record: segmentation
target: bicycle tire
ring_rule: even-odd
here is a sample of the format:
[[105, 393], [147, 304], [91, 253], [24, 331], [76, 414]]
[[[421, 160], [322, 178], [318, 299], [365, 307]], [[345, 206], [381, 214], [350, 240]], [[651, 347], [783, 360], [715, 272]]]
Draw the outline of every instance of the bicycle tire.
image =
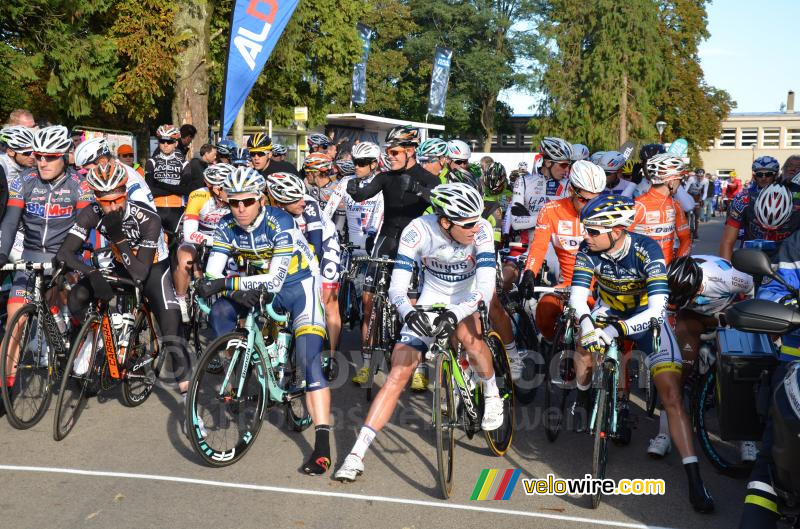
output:
[[[101, 376], [97, 372], [98, 342], [100, 338], [101, 316], [93, 312], [84, 323], [72, 345], [65, 367], [56, 404], [53, 425], [53, 436], [56, 441], [61, 441], [71, 432], [83, 411], [90, 393], [93, 393], [95, 378]], [[87, 371], [80, 375], [75, 374], [75, 362], [79, 355], [87, 338], [92, 340], [91, 351]]]
[[307, 429], [312, 424], [312, 420], [305, 404], [304, 398], [296, 398], [289, 401], [285, 404], [285, 415], [287, 422], [294, 431], [301, 432]]
[[738, 446], [728, 441], [723, 441], [715, 430], [716, 421], [713, 410], [718, 407], [715, 396], [716, 378], [716, 371], [712, 367], [699, 380], [692, 391], [691, 414], [696, 437], [704, 454], [713, 467], [720, 473], [729, 477], [738, 478], [747, 477], [753, 464], [744, 464], [734, 460], [734, 456], [738, 459]]
[[[612, 386], [612, 376], [610, 372], [604, 368], [602, 378], [602, 387], [598, 390], [597, 401], [597, 412], [595, 420], [594, 443], [592, 465], [592, 477], [595, 479], [604, 479], [606, 470], [608, 451], [608, 440], [612, 433], [610, 432], [611, 418], [611, 395], [614, 390]], [[598, 490], [591, 498], [593, 510], [597, 508], [601, 502], [602, 492]]]
[[[155, 364], [157, 359], [158, 351], [148, 349], [148, 341], [151, 346], [156, 338], [150, 314], [143, 308], [138, 312], [129, 336], [128, 350], [125, 361], [125, 373], [122, 388], [122, 399], [124, 404], [129, 407], [136, 407], [145, 402], [152, 392], [157, 377]], [[145, 332], [145, 341], [140, 335]]]
[[[29, 429], [38, 423], [47, 412], [52, 395], [52, 389], [58, 374], [58, 365], [41, 365], [41, 344], [48, 343], [48, 364], [56, 361], [43, 327], [43, 322], [38, 322], [38, 304], [27, 304], [22, 306], [7, 325], [7, 331], [3, 340], [0, 373], [0, 381], [4, 382], [8, 375], [7, 368], [9, 347], [13, 336], [13, 330], [24, 316], [28, 318], [22, 331], [22, 338], [18, 346], [18, 353], [16, 377], [14, 388], [8, 388], [5, 383], [1, 383], [3, 403], [9, 423], [16, 429]], [[38, 324], [40, 336], [38, 351], [28, 351], [28, 345]], [[26, 382], [38, 379], [38, 383], [30, 384]], [[14, 390], [14, 398], [12, 403], [10, 390]], [[28, 409], [31, 413], [23, 414], [23, 409]]]
[[499, 391], [504, 404], [503, 415], [503, 423], [499, 429], [484, 432], [487, 444], [491, 452], [498, 457], [503, 457], [512, 444], [515, 421], [515, 399], [514, 386], [507, 354], [500, 337], [496, 332], [491, 331], [486, 342], [492, 355], [496, 379]]
[[[547, 366], [545, 383], [544, 408], [542, 416], [546, 437], [551, 443], [556, 441], [562, 428], [564, 420], [566, 404], [570, 390], [559, 386], [550, 376], [551, 362], [547, 361]], [[573, 359], [562, 352], [559, 356], [558, 370], [562, 381], [569, 382], [571, 377], [574, 377], [574, 368]]]
[[453, 491], [455, 434], [457, 415], [457, 409], [455, 389], [455, 385], [449, 354], [439, 354], [436, 362], [433, 404], [432, 414], [434, 425], [437, 456], [437, 479], [443, 498], [448, 499]]
[[[527, 355], [523, 360], [523, 368], [521, 380], [524, 384], [517, 383], [515, 386], [515, 397], [518, 402], [523, 405], [528, 405], [535, 401], [538, 390], [538, 384], [536, 384], [536, 380], [540, 374], [544, 375], [543, 370], [547, 371], [547, 365], [541, 366], [532, 358]], [[537, 347], [534, 328], [525, 312], [521, 310], [518, 312], [519, 322], [518, 324], [512, 316], [511, 318], [518, 330], [517, 336], [522, 337], [528, 336], [521, 341], [517, 339], [518, 346], [522, 344], [526, 349], [541, 351], [544, 341], [540, 339]], [[544, 354], [542, 356], [546, 357], [548, 355]]]
[[375, 376], [380, 366], [380, 361], [384, 354], [383, 348], [379, 346], [380, 339], [382, 334], [381, 329], [383, 322], [382, 314], [383, 304], [383, 299], [380, 295], [374, 297], [374, 301], [372, 310], [374, 315], [373, 325], [369, 328], [369, 340], [370, 360], [367, 379], [365, 387], [365, 394], [367, 402], [372, 401], [372, 389]]
[[[243, 399], [238, 402], [234, 401], [236, 388], [231, 384], [237, 384], [240, 377], [244, 354], [241, 350], [236, 365], [230, 368], [230, 360], [234, 353], [228, 354], [229, 349], [247, 347], [247, 333], [240, 330], [221, 336], [209, 345], [195, 370], [190, 383], [186, 401], [187, 432], [192, 448], [205, 464], [215, 467], [229, 466], [241, 459], [254, 443], [263, 423], [263, 412], [268, 398], [266, 366], [263, 358], [257, 350], [253, 352], [245, 377], [245, 387], [242, 391]], [[233, 446], [222, 446], [228, 438], [227, 431], [219, 437], [210, 433], [214, 429], [214, 434], [229, 427], [236, 430], [233, 436]], [[220, 389], [229, 367], [232, 371], [229, 381], [228, 394], [220, 399]], [[216, 359], [220, 367], [210, 365]], [[251, 404], [247, 410], [240, 409]]]
[[645, 390], [646, 412], [647, 416], [651, 418], [654, 416], [655, 409], [657, 405], [658, 401], [658, 393], [649, 370], [648, 371], [647, 380], [647, 384]]

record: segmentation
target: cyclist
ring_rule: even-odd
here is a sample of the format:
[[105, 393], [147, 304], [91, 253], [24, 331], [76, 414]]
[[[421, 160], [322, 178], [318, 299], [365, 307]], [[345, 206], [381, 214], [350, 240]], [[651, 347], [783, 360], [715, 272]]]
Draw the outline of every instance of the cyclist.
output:
[[293, 174], [297, 174], [296, 168], [288, 162], [275, 160], [272, 159], [272, 152], [273, 146], [271, 138], [263, 133], [256, 133], [248, 138], [247, 145], [252, 162], [252, 167], [264, 176], [265, 180], [271, 174], [278, 172], [288, 172]]
[[500, 162], [492, 162], [483, 174], [483, 187], [486, 191], [485, 198], [487, 210], [484, 216], [492, 222], [494, 233], [494, 238], [496, 246], [500, 246], [502, 237], [503, 217], [504, 213], [510, 204], [513, 193], [508, 187], [508, 181], [505, 168]]
[[[324, 314], [319, 299], [319, 271], [312, 252], [297, 228], [293, 216], [281, 209], [265, 205], [264, 189], [266, 181], [258, 171], [241, 166], [229, 175], [222, 187], [232, 212], [221, 219], [214, 234], [214, 243], [205, 270], [208, 279], [198, 282], [198, 293], [205, 298], [222, 291], [225, 295], [214, 302], [210, 316], [215, 335], [219, 336], [234, 331], [237, 319], [259, 303], [260, 293], [264, 289], [271, 295], [274, 308], [291, 314], [298, 372], [305, 375], [306, 404], [315, 426], [315, 444], [313, 452], [303, 468], [306, 473], [316, 475], [325, 473], [330, 465], [329, 431], [330, 427], [330, 391], [322, 370], [321, 354], [325, 332]], [[235, 277], [224, 277], [229, 257], [238, 254], [257, 270], [254, 274]]]
[[622, 171], [627, 161], [624, 155], [616, 151], [605, 151], [596, 163], [603, 169], [606, 175], [607, 182], [606, 187], [606, 193], [613, 194], [620, 194], [626, 196], [632, 197], [637, 186], [629, 181], [621, 178]]
[[[481, 338], [476, 310], [479, 301], [492, 299], [495, 286], [495, 258], [490, 224], [481, 217], [484, 207], [480, 194], [471, 186], [459, 183], [437, 185], [430, 194], [436, 213], [414, 219], [402, 232], [396, 257], [401, 263], [394, 267], [389, 295], [405, 323], [401, 333], [401, 339], [392, 352], [391, 369], [386, 382], [375, 398], [353, 448], [334, 476], [336, 480], [351, 482], [364, 471], [363, 459], [370, 444], [392, 415], [402, 391], [434, 339], [430, 336], [432, 329], [442, 323], [449, 334], [454, 333], [469, 354], [470, 362], [483, 381], [485, 405], [481, 426], [487, 432], [499, 428], [503, 420], [503, 408], [494, 374], [490, 352]], [[407, 295], [414, 264], [420, 260], [426, 277], [418, 304], [446, 303], [449, 309], [431, 321], [426, 313], [414, 310]]]
[[464, 141], [456, 139], [447, 141], [447, 151], [448, 167], [451, 172], [457, 168], [468, 169], [469, 165], [469, 159], [471, 156], [471, 149]]
[[319, 202], [307, 194], [303, 181], [297, 176], [290, 173], [272, 173], [267, 180], [267, 189], [270, 197], [277, 206], [286, 211], [294, 218], [297, 225], [314, 252], [321, 271], [322, 301], [324, 307], [329, 341], [331, 350], [337, 350], [341, 327], [341, 317], [338, 305], [340, 246], [335, 228], [329, 217], [325, 216]]
[[[540, 141], [539, 150], [543, 159], [540, 174], [536, 173], [519, 178], [514, 188], [510, 210], [511, 227], [515, 230], [522, 231], [520, 241], [523, 245], [523, 249], [512, 249], [503, 268], [503, 279], [506, 286], [516, 283], [519, 277], [519, 273], [516, 260], [532, 239], [537, 216], [542, 207], [550, 200], [555, 200], [566, 197], [567, 191], [567, 175], [571, 166], [572, 148], [570, 143], [560, 138], [546, 137]], [[547, 262], [556, 262], [554, 255]]]
[[[50, 263], [78, 215], [91, 201], [91, 194], [87, 185], [74, 170], [67, 165], [67, 154], [73, 147], [67, 128], [59, 125], [42, 128], [35, 133], [32, 145], [36, 166], [22, 172], [9, 182], [9, 196], [7, 209], [0, 225], [0, 267], [6, 265], [19, 228], [23, 229], [23, 241], [22, 260], [40, 263]], [[32, 299], [33, 275], [26, 271], [19, 271], [14, 274], [7, 304], [7, 321], [11, 320], [22, 307]], [[14, 365], [17, 359], [19, 340], [11, 340], [7, 368], [11, 378], [6, 381], [7, 387], [13, 387]], [[57, 292], [51, 291], [45, 295], [50, 305], [61, 306]], [[20, 327], [10, 332], [19, 333]]]
[[216, 164], [205, 169], [204, 174], [205, 187], [193, 191], [190, 195], [184, 215], [183, 228], [183, 241], [177, 250], [177, 261], [173, 274], [176, 298], [180, 306], [183, 322], [188, 324], [189, 316], [186, 298], [190, 280], [196, 267], [193, 263], [197, 260], [197, 245], [211, 246], [213, 242], [213, 236], [220, 219], [230, 212], [222, 185], [235, 168], [228, 164]]
[[334, 159], [336, 154], [336, 147], [331, 138], [324, 134], [316, 133], [308, 134], [307, 143], [309, 149], [309, 153], [314, 153], [319, 152], [327, 155], [329, 158]]
[[[105, 138], [100, 137], [87, 140], [76, 146], [74, 158], [78, 172], [84, 175], [100, 164], [106, 164], [115, 160]], [[126, 184], [129, 200], [146, 204], [152, 209], [156, 208], [153, 195], [144, 179], [137, 171], [127, 164], [121, 164], [127, 175]]]
[[[158, 323], [159, 338], [172, 354], [172, 363], [179, 392], [185, 397], [188, 386], [189, 363], [185, 347], [180, 337], [180, 311], [174, 294], [166, 244], [157, 212], [146, 204], [129, 200], [127, 186], [128, 171], [118, 162], [111, 160], [106, 163], [97, 165], [87, 173], [86, 181], [94, 194], [95, 202], [81, 211], [56, 255], [57, 260], [65, 263], [68, 268], [84, 273], [84, 277], [69, 291], [68, 306], [74, 318], [82, 319], [91, 299], [111, 300], [115, 292], [100, 271], [86, 264], [78, 254], [94, 228], [111, 242], [114, 257], [114, 273], [121, 277], [128, 277], [143, 284], [143, 291], [149, 307]], [[76, 360], [76, 375], [88, 371], [90, 351], [88, 347]], [[175, 345], [167, 346], [166, 341], [172, 341]], [[89, 339], [87, 343], [90, 347], [94, 340]]]
[[[677, 311], [675, 318], [675, 335], [685, 361], [692, 362], [697, 361], [701, 338], [701, 334], [715, 331], [719, 324], [719, 315], [735, 301], [750, 293], [754, 287], [752, 277], [733, 268], [730, 262], [720, 257], [709, 255], [679, 257], [670, 264], [668, 272], [669, 302]], [[751, 441], [744, 441], [740, 443], [741, 461], [755, 461], [757, 451], [756, 444]], [[658, 437], [663, 438], [650, 443], [659, 445], [660, 456], [666, 452], [670, 443], [665, 419], [662, 419]]]
[[285, 161], [288, 154], [288, 150], [287, 147], [281, 144], [273, 143], [272, 160], [276, 162], [281, 161]]
[[[375, 143], [363, 142], [353, 146], [352, 155], [355, 168], [355, 175], [341, 180], [325, 207], [324, 215], [330, 219], [343, 201], [347, 214], [347, 232], [349, 242], [360, 247], [353, 251], [353, 255], [366, 255], [372, 251], [376, 235], [379, 231], [382, 223], [384, 203], [382, 193], [360, 202], [354, 200], [346, 192], [348, 182], [355, 179], [361, 187], [371, 183], [377, 173], [380, 149]], [[372, 308], [372, 296], [362, 292], [363, 315], [362, 328], [362, 344], [368, 344], [368, 323]], [[360, 384], [367, 382], [369, 357], [363, 357], [364, 363], [353, 378], [353, 383]], [[362, 266], [353, 282], [362, 290], [366, 271], [366, 266]]]
[[[698, 460], [692, 445], [692, 430], [682, 404], [680, 387], [681, 377], [681, 356], [670, 327], [664, 321], [663, 315], [669, 293], [663, 253], [657, 243], [644, 235], [627, 231], [636, 212], [633, 199], [619, 195], [601, 195], [585, 205], [579, 215], [587, 233], [576, 258], [569, 302], [580, 322], [581, 334], [575, 365], [579, 405], [588, 410], [589, 404], [593, 354], [601, 354], [614, 338], [633, 340], [637, 349], [647, 354], [647, 362], [654, 382], [670, 420], [670, 431], [681, 455], [688, 480], [690, 502], [697, 512], [713, 512], [714, 504], [700, 477]], [[660, 351], [654, 351], [650, 322], [654, 317], [660, 324]], [[593, 315], [617, 316], [619, 321], [603, 328], [594, 325]], [[598, 284], [599, 301], [591, 311], [587, 303], [593, 279]]]
[[[747, 231], [755, 228], [755, 232], [761, 231], [753, 226], [754, 214], [753, 205], [760, 190], [775, 182], [780, 166], [778, 161], [770, 156], [760, 156], [752, 162], [752, 182], [747, 188], [736, 193], [731, 200], [719, 250], [720, 256], [726, 259], [731, 259], [735, 243], [742, 237], [746, 240], [759, 237], [750, 237]], [[729, 184], [729, 190], [736, 188]]]
[[183, 169], [186, 163], [176, 152], [177, 143], [182, 134], [176, 127], [167, 124], [159, 127], [156, 133], [159, 143], [157, 151], [145, 164], [145, 180], [155, 197], [154, 201], [164, 229], [171, 244], [177, 243], [177, 230], [183, 210], [184, 205], [183, 196], [188, 194], [192, 191], [187, 185], [189, 179], [183, 177]]
[[252, 167], [252, 162], [250, 154], [248, 149], [244, 147], [236, 147], [232, 152], [231, 164], [235, 167]]
[[446, 177], [449, 170], [447, 155], [448, 149], [448, 142], [439, 138], [429, 138], [421, 143], [416, 150], [416, 156], [419, 163], [425, 170], [439, 177], [440, 183], [447, 183]]
[[673, 197], [681, 186], [681, 179], [684, 173], [684, 165], [681, 159], [666, 152], [649, 158], [645, 167], [646, 175], [651, 184], [649, 190], [635, 199], [636, 213], [628, 230], [650, 237], [660, 245], [666, 264], [671, 263], [675, 249], [676, 237], [678, 243], [677, 256], [687, 255], [691, 249], [692, 240], [687, 221], [682, 209]]
[[231, 161], [233, 153], [237, 148], [236, 143], [228, 139], [224, 139], [219, 141], [216, 145], [217, 151], [217, 163], [224, 163], [231, 164]]
[[590, 155], [590, 151], [586, 145], [577, 143], [573, 144], [572, 143], [573, 153], [570, 159], [574, 162], [588, 159]]
[[0, 218], [1, 220], [6, 210], [9, 192], [8, 183], [17, 177], [20, 172], [34, 166], [33, 146], [34, 133], [33, 129], [21, 126], [13, 126], [0, 129], [0, 143], [5, 144], [0, 157]]
[[[606, 176], [600, 167], [586, 160], [580, 160], [572, 165], [569, 176], [569, 196], [564, 198], [547, 202], [539, 214], [533, 240], [525, 264], [525, 268], [519, 288], [522, 296], [527, 299], [533, 297], [534, 278], [538, 275], [544, 262], [548, 247], [552, 245], [558, 258], [560, 275], [558, 286], [569, 286], [572, 280], [577, 252], [585, 234], [579, 215], [584, 206], [604, 191], [606, 187]], [[544, 294], [536, 305], [535, 318], [537, 329], [548, 340], [553, 340], [556, 323], [564, 308], [561, 297], [553, 294]]]

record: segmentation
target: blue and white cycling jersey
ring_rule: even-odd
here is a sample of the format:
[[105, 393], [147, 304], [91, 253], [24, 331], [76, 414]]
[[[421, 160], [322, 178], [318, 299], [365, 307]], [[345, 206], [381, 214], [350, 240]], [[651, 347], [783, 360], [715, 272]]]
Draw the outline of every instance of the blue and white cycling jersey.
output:
[[414, 219], [401, 233], [396, 259], [401, 262], [395, 265], [388, 294], [403, 319], [413, 309], [408, 296], [414, 263], [419, 261], [425, 280], [419, 300], [419, 304], [446, 303], [460, 320], [473, 313], [482, 299], [488, 305], [495, 292], [495, 261], [493, 231], [489, 222], [482, 218], [477, 221], [480, 227], [471, 245], [460, 245], [450, 238], [439, 225], [437, 215], [431, 214]]
[[735, 269], [727, 259], [712, 255], [699, 255], [693, 257], [703, 272], [702, 284], [697, 295], [685, 308], [704, 315], [710, 316], [718, 314], [730, 306], [740, 294], [745, 294], [753, 289], [753, 278], [749, 275]]

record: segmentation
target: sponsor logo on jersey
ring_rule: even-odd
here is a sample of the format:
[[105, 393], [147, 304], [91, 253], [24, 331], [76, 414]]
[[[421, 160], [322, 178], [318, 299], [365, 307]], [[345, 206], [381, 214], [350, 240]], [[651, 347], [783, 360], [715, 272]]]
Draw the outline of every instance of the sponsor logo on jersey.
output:
[[574, 226], [573, 221], [567, 220], [558, 220], [558, 234], [563, 235], [570, 235], [574, 233], [573, 225]]
[[27, 213], [44, 218], [69, 218], [73, 213], [74, 209], [72, 205], [67, 206], [63, 206], [59, 204], [51, 204], [47, 205], [38, 203], [28, 202], [25, 207]]

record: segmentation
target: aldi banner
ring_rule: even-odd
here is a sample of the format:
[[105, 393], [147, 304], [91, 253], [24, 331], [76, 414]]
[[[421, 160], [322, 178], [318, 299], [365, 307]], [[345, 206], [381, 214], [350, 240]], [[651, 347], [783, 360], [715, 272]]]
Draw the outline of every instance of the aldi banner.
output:
[[352, 93], [351, 100], [353, 104], [362, 104], [366, 103], [366, 90], [367, 86], [366, 77], [366, 71], [371, 41], [373, 34], [373, 29], [359, 22], [357, 28], [358, 34], [362, 41], [362, 56], [361, 61], [354, 66], [352, 81]]
[[442, 117], [445, 115], [445, 107], [446, 97], [449, 80], [450, 69], [453, 51], [447, 48], [437, 46], [435, 50], [429, 98], [428, 113], [433, 116]]
[[229, 40], [224, 82], [223, 107], [221, 120], [222, 126], [222, 138], [226, 136], [238, 113], [255, 83], [272, 51], [298, 4], [298, 0], [235, 0], [231, 18], [231, 31]]

